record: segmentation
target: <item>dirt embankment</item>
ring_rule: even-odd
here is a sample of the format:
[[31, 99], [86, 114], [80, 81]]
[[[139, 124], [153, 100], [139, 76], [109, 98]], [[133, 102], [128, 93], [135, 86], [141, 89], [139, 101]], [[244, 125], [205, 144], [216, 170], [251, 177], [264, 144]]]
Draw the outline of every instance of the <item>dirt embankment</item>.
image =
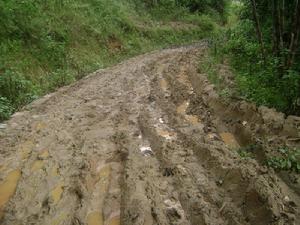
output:
[[159, 51], [137, 57], [109, 69], [99, 71], [73, 85], [66, 87], [31, 104], [23, 111], [15, 114], [11, 120], [7, 121], [7, 127], [0, 130], [0, 220], [3, 225], [35, 224], [52, 225], [103, 225], [150, 225], [154, 224], [167, 225], [233, 225], [237, 224], [254, 225], [295, 225], [300, 223], [299, 208], [299, 194], [296, 186], [288, 185], [281, 177], [265, 167], [259, 159], [242, 159], [235, 150], [241, 146], [260, 141], [262, 148], [257, 154], [265, 155], [274, 140], [279, 143], [285, 143], [288, 136], [290, 141], [297, 140], [299, 131], [293, 119], [283, 119], [277, 127], [278, 119], [272, 120], [264, 111], [244, 102], [228, 103], [222, 102], [204, 76], [197, 73], [198, 57], [205, 53], [205, 43], [192, 46]]

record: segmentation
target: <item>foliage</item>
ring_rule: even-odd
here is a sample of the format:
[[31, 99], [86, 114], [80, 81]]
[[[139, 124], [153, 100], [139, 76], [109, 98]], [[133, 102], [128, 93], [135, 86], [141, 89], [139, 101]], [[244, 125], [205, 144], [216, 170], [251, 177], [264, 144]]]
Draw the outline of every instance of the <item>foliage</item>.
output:
[[2, 99], [5, 99], [11, 103], [14, 107], [27, 103], [34, 99], [35, 97], [36, 90], [33, 84], [28, 80], [24, 78], [21, 74], [14, 72], [10, 70], [6, 70], [0, 77], [0, 95], [2, 96], [6, 96]]
[[238, 149], [238, 153], [241, 157], [242, 158], [253, 158], [254, 156], [254, 151], [257, 151], [260, 147], [259, 145], [255, 144], [250, 144], [248, 145], [247, 145]]
[[290, 46], [290, 34], [293, 21], [293, 14], [287, 12], [288, 10], [293, 11], [293, 1], [289, 2], [285, 1], [284, 15], [285, 21], [283, 29], [284, 33], [283, 47], [278, 48], [276, 40], [274, 40], [274, 13], [272, 10], [272, 1], [256, 1], [258, 16], [260, 22], [263, 39], [264, 55], [262, 55], [262, 47], [258, 39], [255, 23], [252, 12], [251, 0], [244, 0], [232, 5], [229, 11], [234, 19], [224, 32], [219, 34], [219, 40], [213, 40], [214, 48], [219, 51], [214, 51], [214, 55], [220, 58], [229, 57], [229, 62], [235, 71], [237, 84], [239, 91], [239, 95], [260, 105], [264, 105], [269, 107], [273, 107], [288, 114], [300, 114], [300, 67], [299, 60], [295, 60], [291, 67], [288, 66], [289, 57], [291, 50], [287, 48]]
[[0, 120], [4, 120], [9, 118], [9, 117], [12, 113], [13, 112], [13, 108], [9, 101], [5, 98], [4, 97], [0, 97]]
[[299, 173], [300, 173], [300, 149], [293, 149], [285, 147], [286, 148], [280, 148], [279, 147], [278, 152], [280, 156], [276, 156], [272, 157], [267, 160], [267, 165], [277, 170], [286, 170], [293, 171]]

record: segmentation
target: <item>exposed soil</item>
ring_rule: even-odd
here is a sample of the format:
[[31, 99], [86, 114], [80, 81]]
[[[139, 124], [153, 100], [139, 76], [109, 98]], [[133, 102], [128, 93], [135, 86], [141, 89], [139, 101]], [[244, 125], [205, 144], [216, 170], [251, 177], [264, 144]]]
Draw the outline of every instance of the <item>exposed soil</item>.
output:
[[299, 207], [299, 193], [297, 185], [291, 185], [272, 170], [266, 168], [259, 159], [242, 159], [236, 151], [239, 147], [260, 141], [262, 158], [274, 143], [285, 143], [291, 136], [295, 141], [299, 136], [299, 131], [293, 119], [278, 118], [278, 113], [272, 111], [276, 120], [266, 115], [272, 113], [244, 102], [225, 103], [219, 97], [203, 75], [196, 73], [200, 55], [206, 54], [206, 43], [202, 43], [192, 46], [158, 51], [131, 59], [109, 69], [98, 71], [82, 80], [34, 102], [13, 116], [0, 131], [0, 209], [1, 225], [27, 225], [31, 224], [46, 225], [193, 225], [292, 225], [300, 224]]

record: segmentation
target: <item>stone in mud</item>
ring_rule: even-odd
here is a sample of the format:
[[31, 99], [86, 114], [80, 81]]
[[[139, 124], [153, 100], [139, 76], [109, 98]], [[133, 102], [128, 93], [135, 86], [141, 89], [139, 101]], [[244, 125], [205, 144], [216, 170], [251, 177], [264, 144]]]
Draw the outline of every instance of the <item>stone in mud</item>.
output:
[[300, 131], [300, 117], [292, 116], [288, 116], [283, 126], [283, 134], [292, 137], [299, 137]]
[[1, 124], [0, 125], [0, 129], [5, 129], [7, 126], [8, 125], [3, 123]]
[[260, 106], [258, 109], [258, 110], [262, 117], [265, 124], [272, 129], [276, 130], [280, 130], [283, 128], [284, 120], [284, 113], [277, 112], [275, 109], [271, 109], [264, 106]]
[[239, 111], [243, 113], [244, 115], [248, 120], [251, 119], [256, 116], [256, 114], [257, 108], [255, 104], [246, 102], [247, 101], [241, 101], [239, 107]]

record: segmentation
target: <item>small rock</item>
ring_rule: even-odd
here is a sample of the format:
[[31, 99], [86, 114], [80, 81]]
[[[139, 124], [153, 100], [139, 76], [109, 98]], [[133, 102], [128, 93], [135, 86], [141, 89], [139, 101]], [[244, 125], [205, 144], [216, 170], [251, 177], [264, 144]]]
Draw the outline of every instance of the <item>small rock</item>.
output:
[[243, 121], [242, 124], [244, 126], [246, 126], [247, 125], [247, 121]]
[[287, 196], [286, 197], [285, 195], [284, 200], [287, 204], [290, 200], [291, 199]]
[[286, 115], [282, 114], [284, 113], [278, 112], [274, 109], [271, 109], [264, 106], [262, 106], [258, 108], [258, 110], [260, 113], [262, 117], [265, 124], [273, 128], [274, 129], [280, 129], [283, 127], [284, 121], [285, 120], [284, 117]]
[[2, 123], [1, 125], [0, 123], [0, 129], [6, 129], [7, 128], [7, 124]]
[[217, 185], [221, 186], [223, 183], [223, 179], [222, 181], [221, 179], [217, 181]]

